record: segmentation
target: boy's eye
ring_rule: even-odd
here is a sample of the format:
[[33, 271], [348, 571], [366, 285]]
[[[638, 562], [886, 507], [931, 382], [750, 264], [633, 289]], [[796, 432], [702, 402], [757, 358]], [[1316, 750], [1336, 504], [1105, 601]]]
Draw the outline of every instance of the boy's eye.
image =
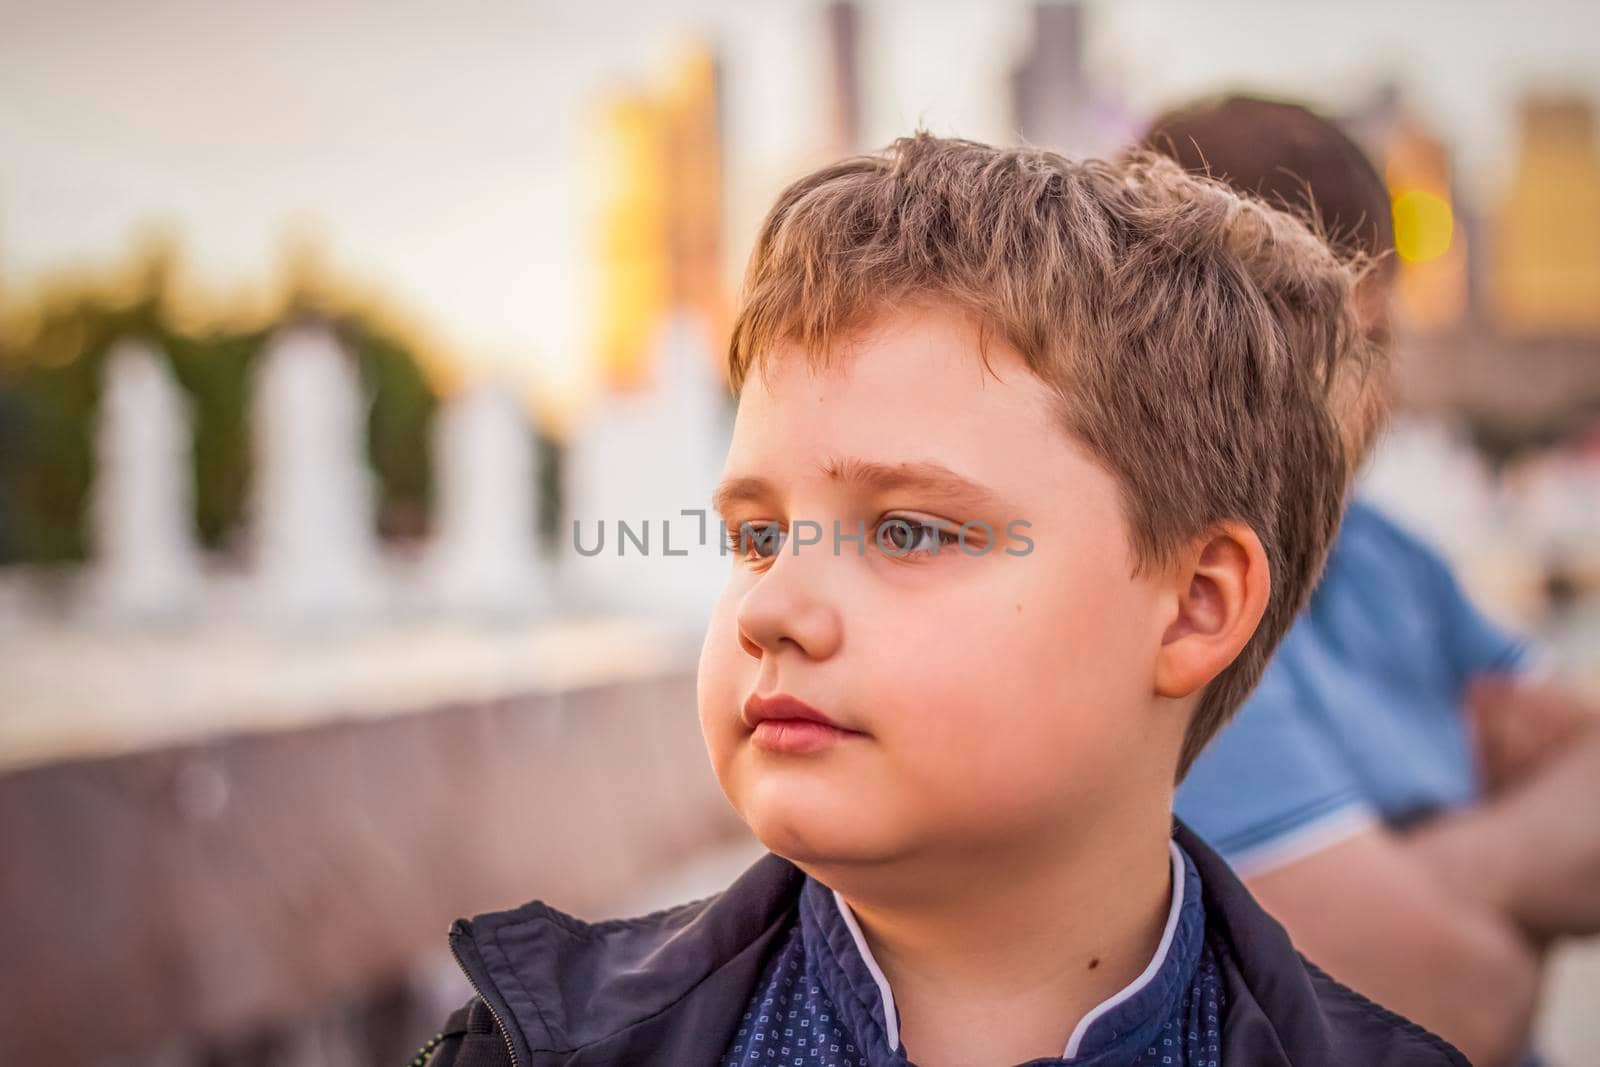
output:
[[[910, 556], [939, 555], [941, 550], [960, 543], [961, 536], [957, 528], [941, 520], [902, 515], [891, 515], [883, 518], [868, 536], [872, 544], [885, 554], [898, 559]], [[774, 559], [781, 554], [787, 541], [788, 532], [780, 523], [764, 521], [745, 521], [726, 528], [725, 539], [729, 549], [737, 558], [752, 562]]]
[[943, 547], [956, 544], [960, 540], [958, 531], [934, 520], [904, 516], [888, 516], [880, 523], [876, 532], [877, 544], [885, 553], [898, 558], [910, 555], [926, 553], [937, 555]]
[[735, 526], [727, 527], [726, 540], [731, 551], [740, 558], [753, 559], [771, 559], [780, 553], [787, 534], [779, 524], [767, 522], [741, 522]]

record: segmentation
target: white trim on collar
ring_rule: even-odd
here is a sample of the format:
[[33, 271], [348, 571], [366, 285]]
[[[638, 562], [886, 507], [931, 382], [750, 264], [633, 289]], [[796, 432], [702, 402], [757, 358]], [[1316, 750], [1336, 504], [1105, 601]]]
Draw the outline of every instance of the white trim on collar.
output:
[[842, 895], [837, 890], [833, 890], [833, 896], [859, 953], [879, 991], [885, 1023], [886, 1039], [891, 1051], [898, 1051], [900, 1044], [897, 1014], [892, 994], [886, 978], [867, 945], [865, 938], [852, 911]]
[[1172, 880], [1171, 901], [1161, 940], [1152, 958], [1142, 973], [1129, 984], [1093, 1008], [1080, 1019], [1069, 1039], [1062, 1057], [1070, 1060], [1076, 1056], [1082, 1041], [1092, 1023], [1136, 994], [1151, 982], [1159, 972], [1169, 953], [1182, 908], [1186, 877], [1182, 854], [1175, 841], [1169, 841], [1172, 863]]
[[[1185, 866], [1176, 841], [1169, 841], [1172, 869], [1171, 901], [1161, 940], [1146, 968], [1128, 985], [1094, 1007], [1079, 1020], [1066, 1045], [1063, 1058], [1074, 1059], [1090, 1026], [1114, 1008], [1134, 996], [1155, 978], [1168, 956], [1182, 909], [1185, 884]], [[833, 895], [839, 911], [853, 939], [860, 957], [865, 964], [879, 991], [885, 1021], [886, 1037], [891, 1050], [898, 1051], [900, 1044], [897, 1014], [889, 984], [866, 942], [858, 923], [843, 896], [835, 889]]]

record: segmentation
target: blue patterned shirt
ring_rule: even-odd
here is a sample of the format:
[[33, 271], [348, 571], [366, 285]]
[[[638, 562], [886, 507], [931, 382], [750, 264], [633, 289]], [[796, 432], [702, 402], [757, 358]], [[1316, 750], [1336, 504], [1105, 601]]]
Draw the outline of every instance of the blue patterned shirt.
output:
[[[723, 1063], [728, 1067], [905, 1067], [912, 1063], [900, 1042], [893, 998], [848, 907], [832, 890], [808, 878], [801, 894], [798, 920], [754, 993]], [[1207, 937], [1199, 876], [1191, 859], [1173, 842], [1174, 892], [1162, 942], [1145, 973], [1082, 1018], [1061, 1058], [1031, 1060], [1029, 1067], [1070, 1064], [1074, 1067], [1221, 1067], [1220, 1038], [1226, 1007], [1222, 979]]]

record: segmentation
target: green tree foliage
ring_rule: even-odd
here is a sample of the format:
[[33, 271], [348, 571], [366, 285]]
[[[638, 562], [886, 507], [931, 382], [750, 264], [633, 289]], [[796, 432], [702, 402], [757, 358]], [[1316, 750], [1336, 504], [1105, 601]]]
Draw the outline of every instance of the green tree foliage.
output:
[[[254, 366], [276, 328], [308, 314], [306, 302], [291, 301], [279, 320], [262, 327], [195, 332], [180, 328], [166, 312], [162, 269], [153, 269], [142, 297], [122, 305], [88, 289], [48, 299], [36, 312], [36, 327], [26, 339], [0, 339], [0, 562], [75, 562], [87, 557], [84, 516], [94, 473], [95, 423], [107, 351], [122, 337], [142, 338], [170, 360], [175, 378], [190, 397], [194, 422], [195, 528], [202, 545], [225, 550], [243, 525], [251, 475], [250, 390]], [[429, 428], [439, 399], [404, 340], [368, 317], [319, 304], [313, 313], [334, 328], [360, 367], [370, 400], [367, 429], [368, 454], [379, 484], [378, 532], [396, 538], [419, 536], [425, 529], [432, 495]]]

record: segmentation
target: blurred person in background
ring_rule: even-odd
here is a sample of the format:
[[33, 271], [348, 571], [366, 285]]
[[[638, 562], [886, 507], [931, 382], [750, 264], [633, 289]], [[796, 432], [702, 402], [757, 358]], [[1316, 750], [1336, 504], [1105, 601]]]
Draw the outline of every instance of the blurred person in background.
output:
[[[1442, 557], [1357, 497], [1352, 503], [1313, 598], [1234, 721], [1203, 751], [1177, 792], [1176, 812], [1225, 856], [1306, 955], [1357, 990], [1448, 1038], [1481, 1067], [1538, 1061], [1528, 1051], [1546, 950], [1555, 939], [1600, 931], [1600, 718], [1577, 697], [1540, 677], [1530, 644], [1496, 627], [1471, 603]], [[1175, 109], [1154, 122], [1144, 145], [1272, 203], [1318, 219], [1332, 243], [1375, 260], [1358, 300], [1364, 330], [1389, 339], [1394, 240], [1387, 187], [1358, 146], [1339, 127], [1298, 105], [1236, 96]], [[1376, 434], [1382, 412], [1357, 412], [1363, 453]]]

